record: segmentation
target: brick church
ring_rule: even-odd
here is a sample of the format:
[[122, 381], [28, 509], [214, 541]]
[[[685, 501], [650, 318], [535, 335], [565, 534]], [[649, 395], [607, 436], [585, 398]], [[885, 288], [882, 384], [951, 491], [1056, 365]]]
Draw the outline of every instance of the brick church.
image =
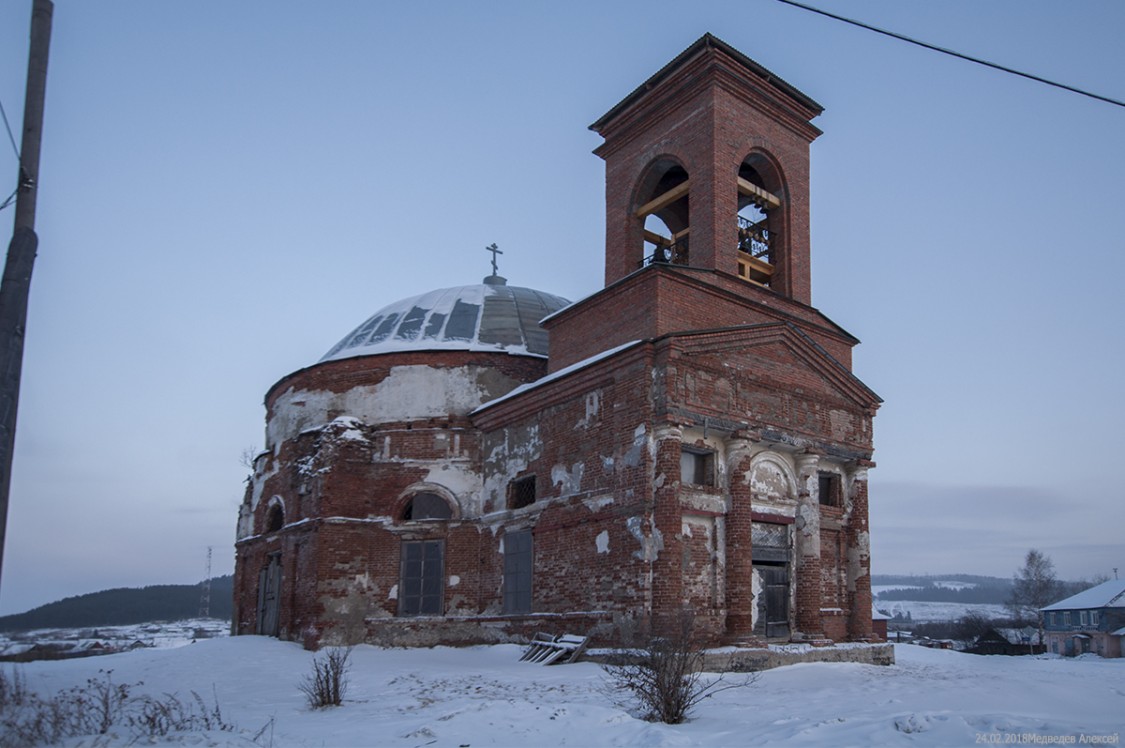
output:
[[881, 400], [851, 372], [851, 350], [859, 341], [810, 304], [809, 145], [821, 132], [809, 122], [823, 110], [815, 101], [719, 39], [706, 34], [590, 126], [605, 142], [594, 152], [606, 162], [605, 287], [575, 303], [545, 292], [510, 284], [495, 271], [483, 283], [439, 290], [389, 304], [356, 328], [316, 363], [282, 378], [267, 393], [266, 449], [255, 461], [237, 527], [234, 633], [274, 635], [313, 646], [364, 641], [393, 646], [515, 641], [539, 632], [587, 634], [600, 645], [631, 643], [657, 617], [689, 607], [709, 642], [753, 645], [781, 641], [872, 641], [867, 471], [872, 465], [872, 420]]

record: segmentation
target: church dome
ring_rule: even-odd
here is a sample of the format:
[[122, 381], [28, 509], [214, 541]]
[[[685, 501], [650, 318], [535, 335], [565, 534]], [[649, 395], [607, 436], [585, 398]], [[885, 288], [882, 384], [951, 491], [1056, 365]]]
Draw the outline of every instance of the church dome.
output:
[[426, 350], [461, 350], [508, 353], [518, 355], [547, 356], [547, 333], [538, 325], [539, 321], [571, 303], [567, 299], [533, 289], [507, 285], [504, 278], [494, 275], [486, 278], [482, 284], [440, 289], [395, 302], [381, 309], [333, 347], [319, 362], [324, 362], [374, 354]]

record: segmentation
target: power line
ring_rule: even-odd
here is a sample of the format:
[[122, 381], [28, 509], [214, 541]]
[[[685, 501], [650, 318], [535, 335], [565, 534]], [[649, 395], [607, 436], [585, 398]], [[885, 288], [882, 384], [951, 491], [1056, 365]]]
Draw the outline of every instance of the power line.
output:
[[2, 118], [10, 141], [18, 162], [21, 160], [18, 146], [17, 146], [5, 111], [1, 99], [0, 102], [0, 115]]
[[1125, 102], [1037, 76], [931, 44], [894, 32], [883, 29], [852, 19], [841, 16], [791, 0], [778, 0], [779, 2], [796, 7], [903, 41], [928, 49], [1018, 76], [1125, 108]]

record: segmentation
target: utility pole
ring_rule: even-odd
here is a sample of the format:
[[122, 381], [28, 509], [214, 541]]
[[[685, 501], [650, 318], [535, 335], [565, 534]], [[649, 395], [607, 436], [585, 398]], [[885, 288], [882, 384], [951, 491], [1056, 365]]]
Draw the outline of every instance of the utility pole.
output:
[[199, 615], [200, 618], [210, 618], [210, 612], [211, 587], [212, 569], [212, 546], [208, 546], [207, 550], [206, 569], [206, 575], [201, 590], [201, 597]]
[[11, 479], [25, 331], [31, 277], [38, 241], [34, 228], [42, 130], [53, 5], [52, 0], [33, 0], [21, 150], [13, 235], [9, 247], [0, 289], [0, 573], [2, 568]]

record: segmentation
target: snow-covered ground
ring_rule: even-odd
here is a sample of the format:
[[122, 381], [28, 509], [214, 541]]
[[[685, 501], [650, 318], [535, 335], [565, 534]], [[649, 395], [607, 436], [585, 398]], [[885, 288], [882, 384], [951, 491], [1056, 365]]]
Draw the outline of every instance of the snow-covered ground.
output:
[[138, 646], [160, 648], [168, 648], [182, 646], [199, 639], [229, 636], [230, 621], [213, 618], [197, 618], [170, 622], [156, 622], [131, 625], [57, 629], [38, 629], [26, 631], [0, 633], [0, 656], [17, 655], [35, 646], [72, 651], [80, 651], [95, 647], [116, 651]]
[[[202, 640], [177, 649], [147, 649], [88, 659], [36, 662], [20, 666], [30, 688], [51, 692], [80, 683], [110, 667], [116, 683], [144, 682], [134, 692], [216, 695], [226, 719], [237, 724], [239, 732], [211, 732], [170, 741], [190, 745], [245, 746], [428, 746], [457, 748], [491, 746], [696, 746], [791, 745], [815, 746], [1037, 744], [1068, 739], [1079, 745], [1081, 736], [1108, 736], [1117, 743], [1125, 711], [1125, 659], [978, 656], [897, 644], [895, 667], [850, 664], [800, 664], [764, 672], [753, 686], [725, 691], [702, 703], [689, 723], [673, 726], [639, 720], [607, 696], [601, 667], [588, 662], [547, 667], [518, 662], [522, 649], [514, 645], [465, 648], [389, 649], [361, 646], [353, 650], [349, 690], [343, 707], [311, 711], [297, 687], [315, 655], [292, 643], [250, 636]], [[69, 745], [127, 745], [132, 737], [121, 731], [112, 741], [71, 741]]]

